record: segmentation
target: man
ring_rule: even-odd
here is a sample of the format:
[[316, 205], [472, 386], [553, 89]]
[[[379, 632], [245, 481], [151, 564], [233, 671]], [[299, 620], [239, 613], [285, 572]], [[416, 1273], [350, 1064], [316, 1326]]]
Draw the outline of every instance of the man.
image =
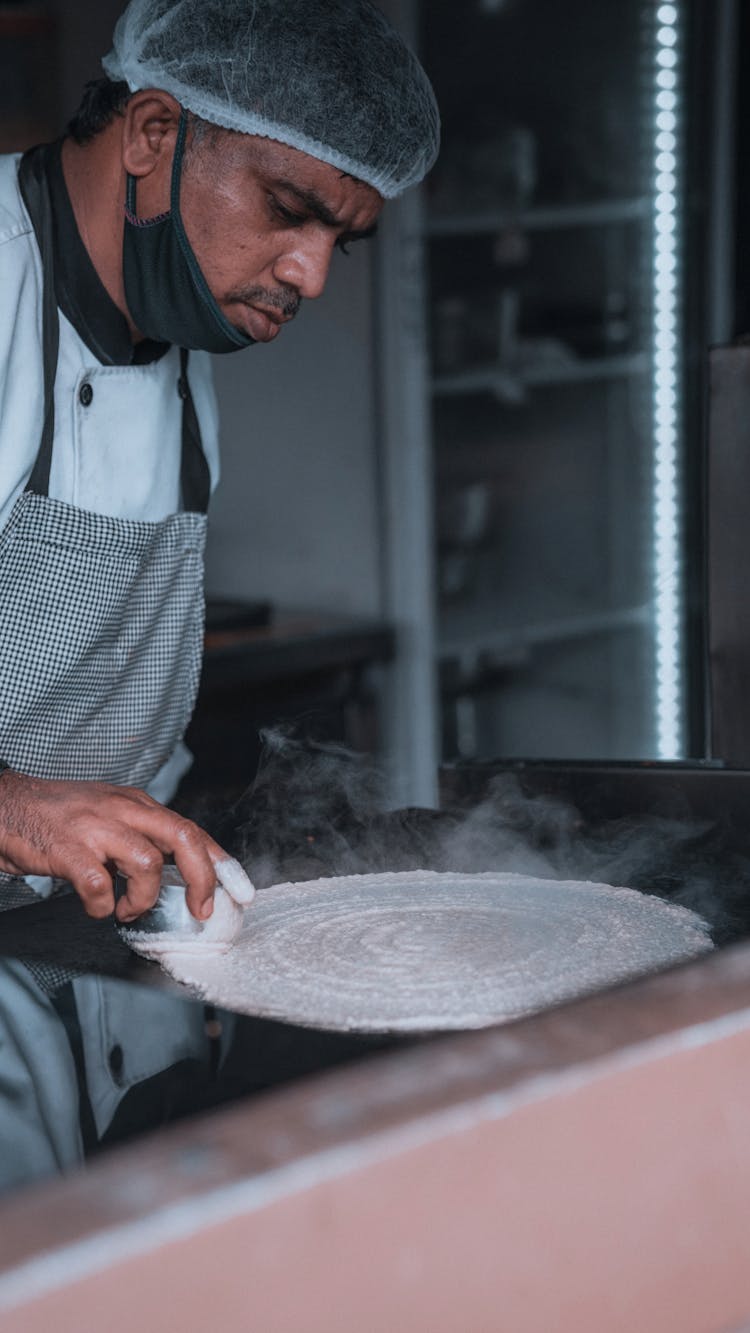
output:
[[322, 294], [334, 249], [371, 234], [384, 202], [423, 178], [437, 154], [438, 116], [431, 88], [416, 59], [369, 0], [131, 0], [116, 29], [106, 80], [92, 86], [64, 141], [0, 160], [0, 813], [0, 896], [8, 906], [23, 885], [51, 877], [72, 883], [93, 917], [113, 912], [113, 869], [127, 876], [127, 893], [115, 906], [119, 920], [131, 920], [155, 902], [164, 857], [173, 857], [187, 883], [189, 908], [199, 919], [210, 916], [216, 880], [242, 902], [253, 892], [241, 869], [204, 831], [165, 808], [186, 765], [182, 738], [196, 695], [202, 640], [202, 558], [208, 497], [217, 473], [217, 424], [207, 356], [273, 340], [303, 301]]

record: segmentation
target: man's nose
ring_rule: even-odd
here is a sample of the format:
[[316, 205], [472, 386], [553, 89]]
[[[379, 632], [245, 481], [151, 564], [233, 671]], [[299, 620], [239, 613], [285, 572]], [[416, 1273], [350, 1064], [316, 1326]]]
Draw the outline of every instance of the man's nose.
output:
[[273, 272], [277, 281], [296, 290], [303, 299], [311, 300], [321, 295], [325, 287], [335, 243], [335, 238], [322, 233], [312, 233], [306, 237], [296, 236], [294, 245], [280, 255], [275, 262]]

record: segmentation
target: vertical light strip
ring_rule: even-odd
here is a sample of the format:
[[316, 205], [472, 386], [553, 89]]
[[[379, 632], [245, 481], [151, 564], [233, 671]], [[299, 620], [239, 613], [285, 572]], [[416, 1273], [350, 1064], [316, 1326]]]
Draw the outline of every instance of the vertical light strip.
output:
[[680, 236], [679, 218], [681, 107], [680, 51], [681, 47], [681, 4], [658, 2], [655, 6], [653, 137], [653, 316], [652, 339], [653, 373], [653, 594], [655, 625], [655, 733], [657, 758], [674, 759], [684, 755], [683, 721], [684, 717], [682, 552], [681, 457]]

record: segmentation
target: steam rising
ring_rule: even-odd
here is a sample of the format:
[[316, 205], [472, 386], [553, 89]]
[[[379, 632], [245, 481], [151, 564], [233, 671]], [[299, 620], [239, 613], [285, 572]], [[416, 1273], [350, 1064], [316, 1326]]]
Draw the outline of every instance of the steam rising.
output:
[[750, 929], [750, 859], [727, 846], [725, 832], [713, 822], [655, 816], [590, 825], [572, 805], [553, 796], [524, 794], [516, 775], [502, 772], [489, 782], [484, 799], [467, 810], [386, 810], [384, 778], [370, 758], [337, 745], [311, 742], [279, 728], [262, 732], [264, 747], [257, 778], [234, 812], [234, 850], [259, 889], [281, 881], [393, 870], [425, 869], [462, 872], [507, 871], [547, 878], [590, 880], [652, 892], [696, 911], [709, 922], [717, 943]]

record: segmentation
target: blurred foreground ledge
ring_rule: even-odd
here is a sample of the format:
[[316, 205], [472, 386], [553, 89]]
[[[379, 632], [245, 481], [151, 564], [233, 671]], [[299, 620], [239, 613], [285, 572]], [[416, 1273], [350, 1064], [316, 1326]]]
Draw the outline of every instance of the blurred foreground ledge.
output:
[[132, 1329], [134, 1293], [152, 1328], [294, 1330], [328, 1333], [513, 1329], [513, 1333], [557, 1329], [691, 1333], [737, 1329], [750, 1317], [750, 1270], [746, 1262], [750, 1196], [750, 944], [739, 944], [709, 957], [501, 1028], [437, 1039], [396, 1050], [153, 1135], [62, 1182], [25, 1191], [1, 1205], [0, 1328], [6, 1333], [105, 1327], [113, 1333]]

